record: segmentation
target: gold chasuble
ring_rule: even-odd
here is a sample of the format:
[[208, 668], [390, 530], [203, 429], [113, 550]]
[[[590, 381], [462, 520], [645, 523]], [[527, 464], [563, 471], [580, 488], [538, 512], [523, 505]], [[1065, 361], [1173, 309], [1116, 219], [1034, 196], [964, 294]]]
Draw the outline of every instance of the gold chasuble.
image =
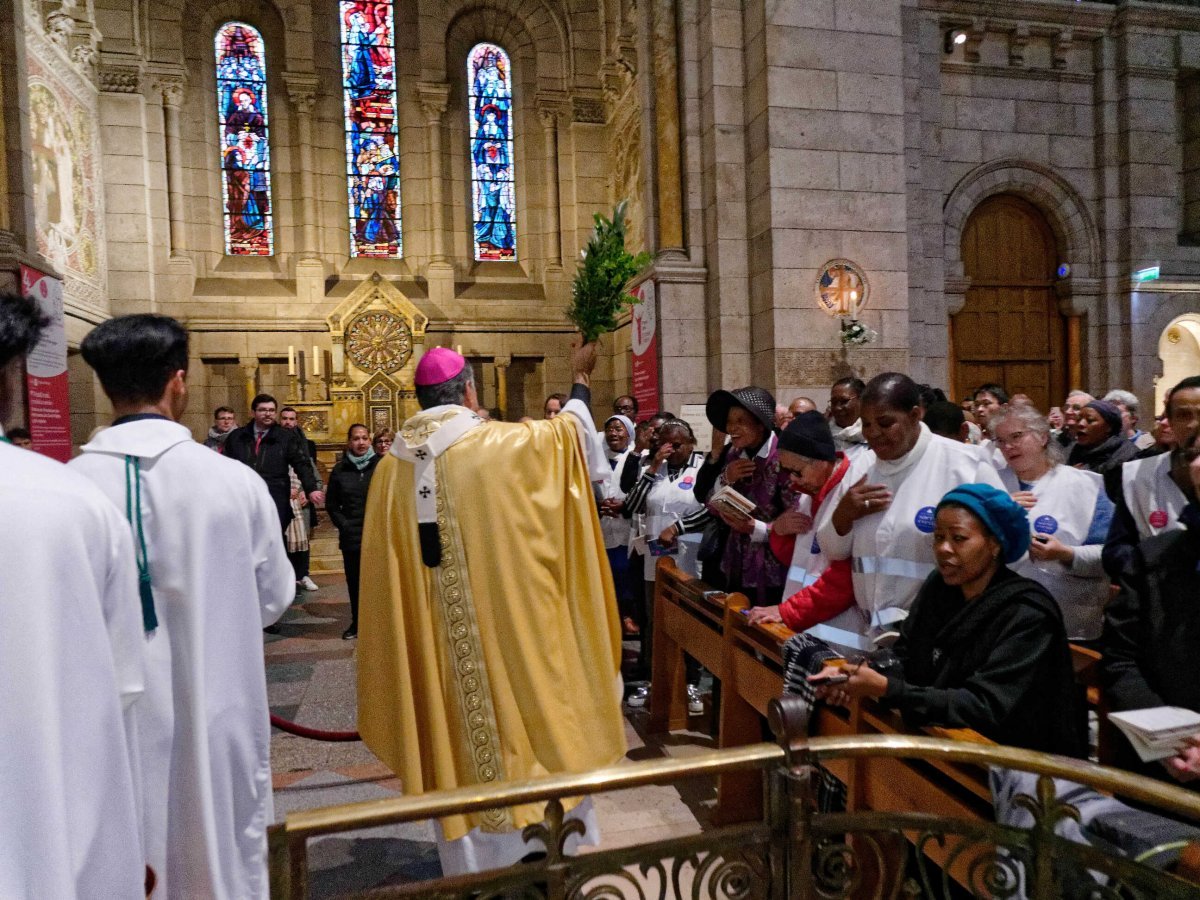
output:
[[[370, 488], [363, 535], [358, 652], [358, 729], [369, 748], [401, 778], [405, 795], [585, 771], [617, 763], [626, 751], [620, 702], [621, 638], [615, 598], [588, 470], [574, 415], [522, 424], [494, 422], [468, 428], [433, 460], [441, 560], [436, 569], [424, 565], [418, 532], [415, 467], [403, 454], [425, 461], [423, 446], [439, 428], [470, 412], [453, 405], [424, 411], [405, 422], [392, 452], [379, 463]], [[446, 840], [457, 840], [477, 826], [490, 833], [518, 829], [543, 820], [542, 803], [445, 819], [441, 823]]]

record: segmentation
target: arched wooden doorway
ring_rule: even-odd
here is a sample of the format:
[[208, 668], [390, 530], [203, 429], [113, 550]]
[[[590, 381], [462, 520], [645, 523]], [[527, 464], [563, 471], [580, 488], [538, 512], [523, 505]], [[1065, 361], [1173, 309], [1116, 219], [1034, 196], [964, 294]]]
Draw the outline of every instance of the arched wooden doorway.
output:
[[1042, 412], [1061, 402], [1066, 392], [1068, 371], [1066, 329], [1053, 287], [1059, 257], [1054, 236], [1043, 214], [1029, 202], [1013, 195], [998, 195], [981, 202], [969, 218], [963, 231], [962, 258], [970, 284], [963, 309], [951, 319], [951, 370], [956, 400], [988, 381], [1001, 384], [1011, 393], [1026, 393]]

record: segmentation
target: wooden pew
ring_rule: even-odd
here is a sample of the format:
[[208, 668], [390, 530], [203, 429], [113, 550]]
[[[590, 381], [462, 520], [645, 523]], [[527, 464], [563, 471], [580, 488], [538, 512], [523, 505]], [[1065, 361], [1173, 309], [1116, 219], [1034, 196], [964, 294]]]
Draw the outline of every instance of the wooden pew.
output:
[[[649, 731], [657, 734], [686, 727], [686, 688], [683, 660], [685, 651], [705, 665], [722, 686], [717, 745], [723, 748], [755, 743], [763, 740], [763, 723], [770, 700], [784, 693], [782, 645], [793, 633], [782, 625], [750, 625], [745, 614], [751, 603], [739, 593], [720, 598], [706, 595], [706, 584], [681, 572], [668, 557], [659, 562], [656, 590]], [[969, 819], [991, 817], [990, 792], [983, 771], [955, 764], [881, 758], [829, 761], [827, 768], [848, 787], [848, 810], [900, 811], [921, 810], [949, 818]], [[823, 735], [912, 733], [895, 713], [867, 700], [847, 710], [819, 707], [813, 731]], [[715, 823], [722, 824], [751, 820], [762, 814], [763, 788], [760, 772], [726, 774], [719, 779]], [[963, 740], [987, 742], [981, 735], [966, 729], [926, 728], [921, 733]], [[944, 862], [950, 849], [933, 848], [928, 855], [938, 865]], [[951, 876], [964, 880], [969, 860], [963, 860], [951, 870]]]

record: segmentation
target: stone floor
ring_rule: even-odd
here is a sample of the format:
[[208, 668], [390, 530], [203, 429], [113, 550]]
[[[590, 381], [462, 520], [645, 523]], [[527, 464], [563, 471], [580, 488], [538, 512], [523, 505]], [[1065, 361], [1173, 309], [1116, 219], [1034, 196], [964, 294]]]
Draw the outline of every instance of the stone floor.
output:
[[[340, 575], [316, 573], [319, 591], [302, 593], [281, 621], [281, 634], [265, 636], [269, 702], [273, 713], [306, 726], [327, 730], [353, 730], [356, 724], [355, 642], [340, 639], [350, 617], [344, 580]], [[272, 760], [277, 818], [292, 811], [394, 796], [401, 792], [400, 782], [361, 742], [325, 743], [272, 731]], [[441, 873], [431, 824], [423, 823], [327, 837], [309, 843], [312, 897], [339, 896], [372, 887], [436, 877]], [[706, 827], [715, 798], [715, 783], [706, 779], [677, 788], [652, 786], [597, 796], [595, 801], [604, 847], [616, 847], [692, 833]], [[628, 760], [689, 755], [715, 746], [707, 733], [707, 715], [692, 718], [692, 726], [702, 730], [674, 733], [664, 740], [644, 735], [645, 712], [629, 712], [627, 718]], [[627, 657], [636, 645], [626, 644]]]

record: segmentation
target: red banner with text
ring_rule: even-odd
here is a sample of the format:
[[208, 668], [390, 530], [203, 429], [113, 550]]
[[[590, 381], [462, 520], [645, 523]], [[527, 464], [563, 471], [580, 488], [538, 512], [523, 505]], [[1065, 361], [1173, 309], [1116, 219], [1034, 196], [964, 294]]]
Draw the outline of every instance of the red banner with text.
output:
[[659, 410], [660, 396], [656, 298], [654, 281], [645, 281], [630, 293], [641, 301], [631, 307], [631, 326], [632, 330], [631, 351], [631, 391], [638, 404], [638, 421], [644, 421]]
[[34, 450], [63, 462], [69, 461], [72, 449], [69, 408], [69, 384], [62, 281], [23, 264], [21, 268], [22, 293], [38, 305], [48, 322], [39, 341], [26, 359], [26, 394], [29, 425]]

